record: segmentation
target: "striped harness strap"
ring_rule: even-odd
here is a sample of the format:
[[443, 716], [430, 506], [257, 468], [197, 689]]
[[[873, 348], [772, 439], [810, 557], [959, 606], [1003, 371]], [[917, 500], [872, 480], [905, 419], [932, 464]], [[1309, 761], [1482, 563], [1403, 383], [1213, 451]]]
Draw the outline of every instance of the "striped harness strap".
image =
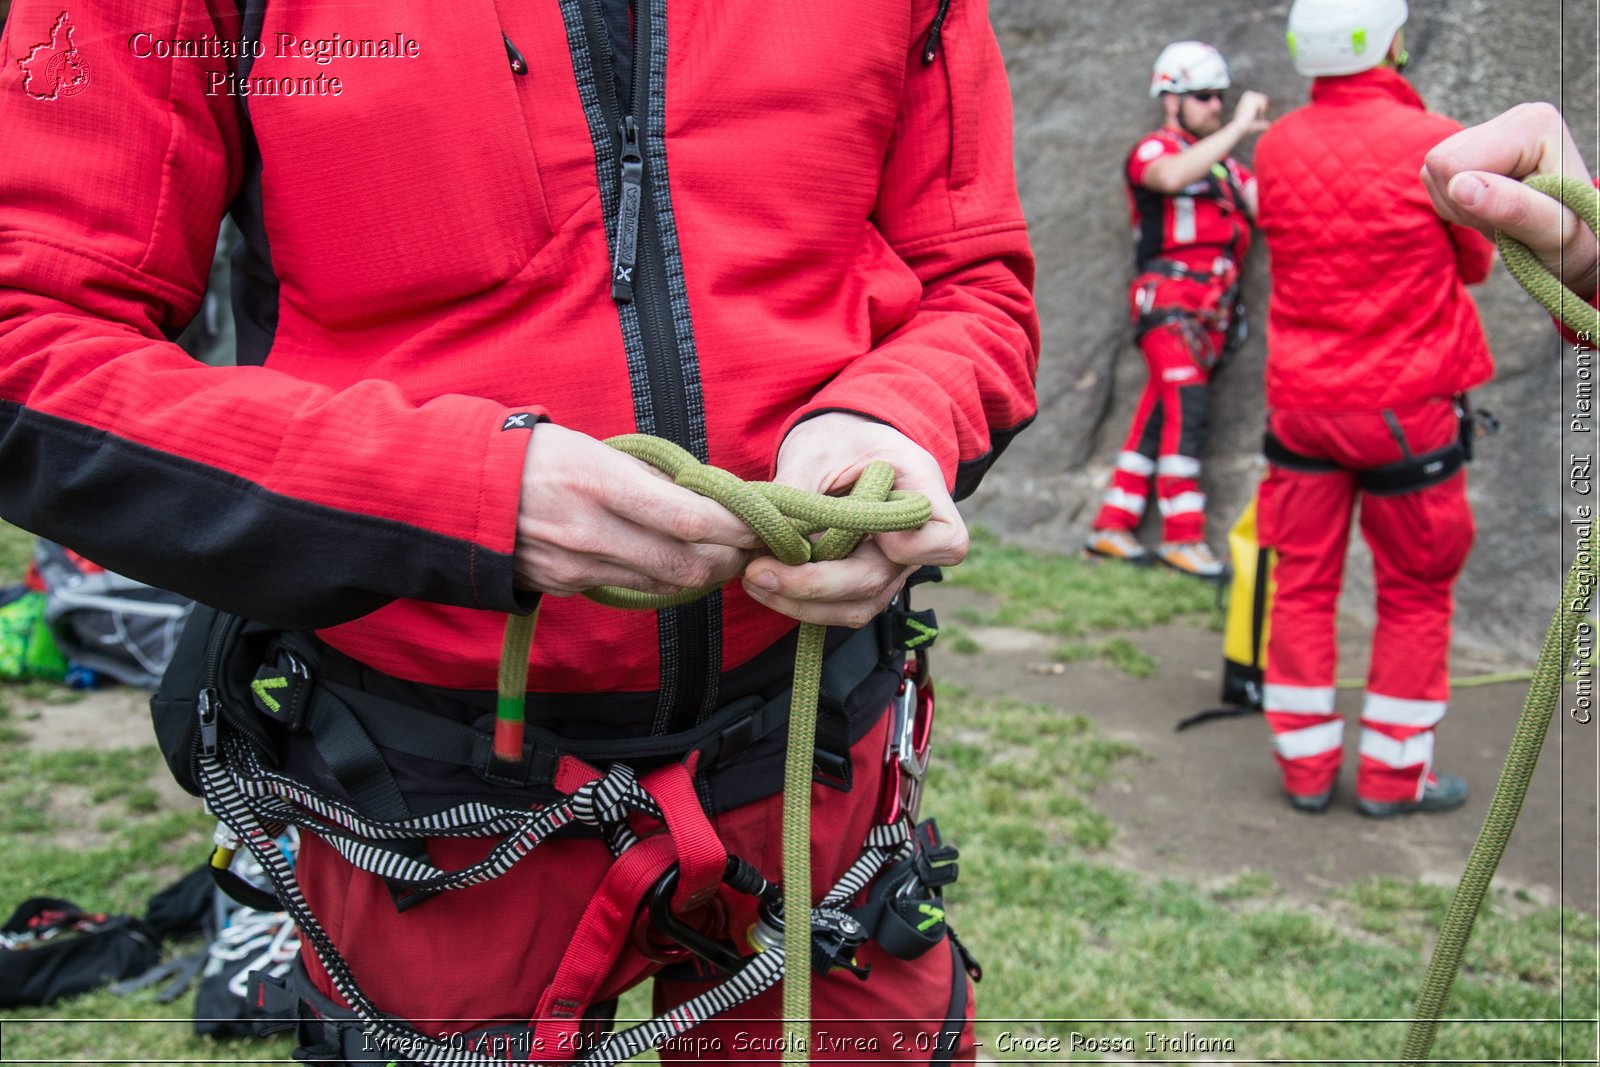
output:
[[[667, 1013], [587, 1046], [578, 1038], [584, 1016], [626, 943], [631, 922], [647, 894], [670, 870], [677, 874], [672, 906], [684, 910], [705, 902], [724, 881], [759, 896], [773, 888], [742, 860], [728, 856], [702, 811], [693, 787], [694, 757], [639, 775], [626, 764], [616, 763], [603, 773], [573, 756], [562, 756], [554, 777], [561, 799], [529, 811], [483, 802], [464, 803], [433, 814], [392, 820], [369, 817], [346, 802], [311, 789], [264, 766], [252, 744], [229, 731], [220, 731], [201, 749], [196, 766], [210, 810], [262, 867], [280, 900], [356, 1018], [368, 1045], [404, 1052], [398, 1061], [441, 1067], [504, 1063], [471, 1048], [433, 1039], [383, 1013], [367, 996], [302, 894], [292, 866], [274, 840], [287, 824], [318, 835], [353, 866], [418, 891], [439, 892], [479, 884], [504, 874], [552, 834], [576, 822], [598, 829], [615, 858], [579, 925], [523, 1041], [538, 1063], [567, 1063], [575, 1049], [589, 1048], [582, 1064], [607, 1067], [670, 1040], [707, 1019], [746, 1002], [773, 986], [784, 974], [784, 951], [780, 941], [764, 945], [722, 982]], [[871, 829], [860, 856], [816, 906], [815, 920], [844, 907], [884, 869], [908, 859], [915, 852], [908, 815]], [[452, 872], [395, 849], [395, 843], [424, 837], [500, 838], [481, 861]], [[641, 817], [667, 831], [642, 837], [629, 822]]]

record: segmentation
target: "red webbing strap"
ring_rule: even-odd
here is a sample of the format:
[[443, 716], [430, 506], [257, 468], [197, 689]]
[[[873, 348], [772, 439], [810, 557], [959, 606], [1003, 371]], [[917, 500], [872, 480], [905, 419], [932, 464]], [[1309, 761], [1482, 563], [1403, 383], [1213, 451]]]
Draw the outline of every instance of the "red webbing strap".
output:
[[658, 835], [637, 843], [612, 864], [588, 905], [554, 977], [535, 1010], [533, 1048], [540, 1050], [540, 1057], [554, 1063], [566, 1062], [581, 1044], [575, 1039], [585, 1012], [619, 958], [641, 901], [676, 859], [673, 843], [668, 835]]
[[[534, 1045], [550, 1062], [566, 1062], [580, 1043], [575, 1038], [585, 1012], [613, 970], [630, 935], [634, 919], [646, 895], [675, 862], [679, 867], [679, 888], [672, 901], [676, 910], [687, 910], [704, 903], [718, 890], [726, 863], [726, 849], [714, 831], [695, 792], [692, 778], [695, 759], [658, 768], [641, 778], [638, 785], [656, 800], [668, 832], [645, 838], [626, 851], [611, 865], [585, 910], [552, 981], [541, 998], [534, 1019]], [[576, 759], [573, 767], [563, 765], [558, 773], [557, 788], [576, 788], [597, 774]]]
[[694, 788], [692, 776], [698, 752], [686, 762], [668, 765], [646, 775], [639, 784], [657, 801], [677, 852], [679, 867], [679, 882], [672, 902], [673, 910], [682, 913], [706, 903], [719, 889], [727, 860], [726, 849], [708, 820]]
[[561, 755], [558, 760], [556, 773], [552, 784], [561, 792], [570, 795], [582, 786], [603, 777], [599, 771], [577, 758], [569, 755]]

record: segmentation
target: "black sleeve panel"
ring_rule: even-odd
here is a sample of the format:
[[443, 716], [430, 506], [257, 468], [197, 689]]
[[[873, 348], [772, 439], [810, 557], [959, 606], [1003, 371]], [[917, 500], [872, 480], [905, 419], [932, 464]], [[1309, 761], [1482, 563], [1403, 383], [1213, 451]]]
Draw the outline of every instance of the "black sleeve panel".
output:
[[991, 430], [990, 438], [991, 448], [978, 457], [958, 463], [952, 497], [958, 501], [966, 498], [974, 492], [989, 469], [1005, 450], [1014, 438], [1034, 421], [1034, 415], [1010, 428], [1001, 430]]
[[352, 620], [401, 597], [501, 611], [531, 611], [533, 594], [512, 591], [512, 557], [469, 542], [390, 520], [320, 506], [268, 491], [244, 478], [0, 400], [0, 518], [69, 547], [104, 567], [227, 611], [285, 628], [323, 628]]

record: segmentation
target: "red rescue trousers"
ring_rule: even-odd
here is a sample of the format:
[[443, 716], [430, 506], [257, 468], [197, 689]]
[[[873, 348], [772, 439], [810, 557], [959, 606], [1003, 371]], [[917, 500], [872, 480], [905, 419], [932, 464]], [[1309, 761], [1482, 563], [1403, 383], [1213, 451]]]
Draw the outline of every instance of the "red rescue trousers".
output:
[[1209, 434], [1209, 379], [1223, 352], [1226, 337], [1219, 329], [1219, 303], [1232, 277], [1200, 280], [1142, 273], [1129, 290], [1134, 322], [1154, 316], [1169, 319], [1146, 329], [1138, 341], [1149, 375], [1092, 528], [1135, 530], [1143, 517], [1152, 476], [1163, 520], [1163, 540], [1178, 543], [1203, 540], [1205, 499], [1200, 489], [1201, 456]]
[[1391, 412], [1325, 413], [1278, 411], [1269, 416], [1269, 431], [1294, 454], [1334, 461], [1343, 469], [1325, 472], [1298, 471], [1272, 464], [1261, 487], [1258, 509], [1260, 542], [1277, 551], [1263, 705], [1287, 792], [1315, 796], [1336, 782], [1343, 755], [1343, 721], [1333, 710], [1337, 652], [1335, 622], [1352, 517], [1359, 497], [1361, 529], [1373, 556], [1377, 616], [1361, 721], [1357, 794], [1381, 802], [1418, 800], [1433, 761], [1434, 729], [1446, 712], [1454, 582], [1470, 552], [1474, 531], [1463, 470], [1441, 483], [1392, 496], [1362, 492], [1353, 473], [1402, 460], [1401, 437], [1414, 456], [1447, 446], [1460, 431], [1454, 402], [1442, 398]]
[[[544, 842], [501, 877], [398, 913], [383, 880], [351, 867], [314, 835], [304, 834], [297, 874], [309, 902], [373, 1003], [431, 1035], [532, 1017], [614, 859], [597, 839], [558, 837]], [[814, 1043], [808, 1058], [825, 1063], [947, 1063], [973, 1060], [973, 991], [953, 943], [947, 938], [913, 962], [890, 957], [869, 941], [856, 957], [872, 971], [865, 982], [842, 970], [818, 979], [803, 965], [794, 972], [811, 980]], [[848, 793], [816, 784], [812, 789], [813, 900], [818, 899], [859, 855], [877, 814], [888, 715], [852, 748], [853, 787]], [[660, 1050], [660, 1059], [748, 1063], [783, 1061], [781, 984], [728, 1013], [696, 1026]], [[710, 817], [727, 852], [744, 857], [774, 881], [781, 872], [781, 794]], [[607, 975], [594, 1000], [602, 1003], [651, 976], [661, 966], [642, 943], [633, 908], [619, 902], [617, 909], [635, 930], [619, 948], [596, 944], [594, 965]], [[726, 901], [685, 920], [706, 925], [708, 934], [740, 941], [754, 917], [753, 903], [725, 889]], [[481, 859], [490, 845], [482, 840], [432, 839], [427, 846], [434, 863], [454, 870]], [[657, 1013], [711, 988], [720, 977], [707, 981], [657, 981], [654, 993]], [[318, 990], [336, 998], [330, 980], [309, 950], [302, 958]], [[962, 1034], [953, 1049], [948, 1031]], [[614, 964], [602, 959], [615, 950]]]

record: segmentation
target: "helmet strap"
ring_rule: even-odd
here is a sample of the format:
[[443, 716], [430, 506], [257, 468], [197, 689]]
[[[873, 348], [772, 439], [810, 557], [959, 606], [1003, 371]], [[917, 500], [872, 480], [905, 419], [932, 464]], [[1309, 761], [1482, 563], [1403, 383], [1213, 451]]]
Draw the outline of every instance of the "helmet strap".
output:
[[1397, 29], [1389, 47], [1389, 53], [1385, 63], [1391, 65], [1398, 72], [1403, 72], [1409, 63], [1409, 53], [1404, 46], [1404, 28]]

